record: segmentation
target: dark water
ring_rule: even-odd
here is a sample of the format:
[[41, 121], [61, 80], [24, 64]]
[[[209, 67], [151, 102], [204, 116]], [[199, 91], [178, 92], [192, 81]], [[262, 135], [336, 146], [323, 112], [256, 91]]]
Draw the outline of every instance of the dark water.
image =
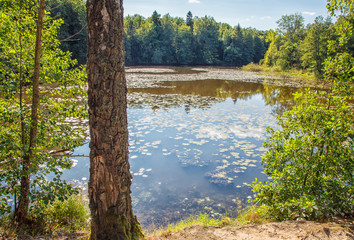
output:
[[[223, 215], [227, 211], [228, 216], [236, 216], [238, 207], [245, 205], [252, 194], [248, 186], [256, 178], [260, 180], [267, 180], [260, 163], [261, 157], [266, 151], [262, 146], [266, 138], [266, 127], [275, 125], [276, 116], [291, 105], [292, 95], [296, 89], [230, 81], [212, 80], [202, 80], [183, 82], [165, 82], [158, 88], [129, 89], [129, 98], [128, 117], [130, 140], [130, 161], [133, 178], [132, 193], [134, 212], [145, 228], [159, 226], [185, 218], [194, 213], [206, 212], [215, 217]], [[70, 171], [65, 173], [65, 178], [72, 180], [85, 187], [89, 176], [89, 158], [80, 157], [73, 160], [76, 165]], [[88, 145], [84, 145], [76, 150], [75, 154], [83, 154], [88, 155], [89, 151]]]

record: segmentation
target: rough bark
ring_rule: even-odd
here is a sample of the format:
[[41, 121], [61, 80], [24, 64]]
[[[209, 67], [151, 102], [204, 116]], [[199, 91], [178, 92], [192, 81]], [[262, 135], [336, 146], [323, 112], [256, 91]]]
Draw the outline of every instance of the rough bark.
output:
[[[33, 158], [33, 149], [35, 146], [37, 135], [38, 115], [39, 97], [39, 86], [40, 68], [41, 46], [42, 39], [43, 21], [45, 6], [45, 0], [40, 0], [40, 5], [38, 10], [37, 29], [36, 36], [35, 57], [34, 72], [32, 85], [33, 89], [32, 102], [31, 125], [30, 134], [29, 147], [23, 159], [22, 166], [22, 173], [20, 191], [20, 197], [18, 206], [15, 212], [15, 220], [20, 223], [24, 223], [27, 219], [27, 214], [30, 201], [29, 199], [30, 185], [30, 172], [31, 162]], [[22, 91], [22, 89], [19, 90]]]
[[87, 0], [88, 35], [88, 60], [87, 64], [88, 82], [88, 93], [90, 136], [90, 167], [89, 196], [92, 221], [91, 226], [91, 239], [138, 239], [143, 236], [140, 225], [133, 213], [130, 188], [132, 177], [129, 170], [128, 151], [127, 104], [126, 96], [127, 92], [124, 65], [124, 50], [123, 11], [122, 0]]

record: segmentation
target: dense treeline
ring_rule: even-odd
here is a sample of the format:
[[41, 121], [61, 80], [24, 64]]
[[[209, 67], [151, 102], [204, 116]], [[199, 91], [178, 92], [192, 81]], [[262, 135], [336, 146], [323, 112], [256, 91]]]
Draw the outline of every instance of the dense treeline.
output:
[[243, 29], [239, 26], [233, 27], [225, 23], [217, 23], [214, 18], [206, 16], [201, 18], [193, 16], [189, 11], [185, 19], [178, 17], [174, 18], [167, 14], [162, 17], [155, 11], [152, 16], [146, 19], [140, 15], [128, 16], [125, 19], [125, 33], [126, 65], [218, 65], [241, 66], [253, 62], [257, 63], [263, 58], [266, 49], [265, 36], [265, 32], [252, 29]]
[[[278, 68], [282, 70], [299, 69], [313, 72], [317, 78], [321, 78], [323, 74], [323, 63], [328, 56], [328, 41], [338, 39], [338, 34], [335, 27], [340, 21], [335, 24], [331, 23], [331, 18], [317, 17], [312, 24], [305, 25], [303, 16], [297, 13], [283, 16], [277, 22], [278, 26], [277, 30], [261, 31], [250, 28], [233, 27], [225, 23], [217, 23], [214, 18], [208, 16], [202, 17], [195, 17], [189, 11], [185, 18], [177, 17], [172, 17], [168, 14], [162, 16], [155, 11], [148, 19], [140, 15], [128, 16], [124, 19], [125, 33], [126, 65], [205, 65], [242, 66], [252, 62]], [[72, 52], [72, 57], [78, 60], [79, 64], [86, 64], [86, 27], [85, 2], [81, 0], [48, 0], [48, 4], [52, 17], [61, 18], [65, 21], [60, 29], [58, 37], [61, 41], [61, 50]], [[348, 48], [353, 52], [354, 38], [348, 42]]]
[[[195, 17], [189, 11], [185, 19], [178, 17], [174, 18], [167, 14], [161, 17], [156, 11], [148, 19], [140, 15], [128, 16], [124, 19], [125, 29], [126, 65], [218, 65], [241, 66], [253, 62], [257, 63], [262, 59], [269, 44], [265, 42], [266, 32], [253, 29], [243, 29], [239, 26], [233, 27], [225, 23], [217, 23], [214, 18], [205, 16], [201, 18]], [[86, 42], [87, 32], [86, 28], [85, 2], [82, 0], [48, 0], [47, 5], [52, 17], [58, 18], [62, 18], [64, 22], [59, 31], [58, 37], [61, 41], [61, 49], [64, 51], [70, 51], [73, 58], [77, 59], [79, 64], [86, 64]]]

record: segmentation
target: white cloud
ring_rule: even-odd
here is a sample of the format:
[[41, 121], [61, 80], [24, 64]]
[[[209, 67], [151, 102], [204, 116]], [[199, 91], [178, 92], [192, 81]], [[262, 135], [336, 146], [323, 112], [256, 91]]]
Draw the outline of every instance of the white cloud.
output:
[[263, 16], [265, 17], [260, 17], [260, 20], [264, 20], [271, 19], [273, 18], [270, 16]]
[[244, 19], [248, 22], [254, 20], [255, 18], [255, 16], [252, 16], [249, 18]]
[[200, 0], [190, 0], [187, 2], [192, 3], [200, 3]]
[[306, 11], [302, 12], [302, 14], [307, 15], [313, 16], [317, 13], [315, 12], [311, 12]]

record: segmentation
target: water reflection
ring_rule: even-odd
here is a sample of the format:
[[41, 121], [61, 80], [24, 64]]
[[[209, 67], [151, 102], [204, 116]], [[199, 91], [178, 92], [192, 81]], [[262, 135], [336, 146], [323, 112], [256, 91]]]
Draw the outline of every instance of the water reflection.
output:
[[[229, 216], [236, 216], [238, 207], [246, 203], [248, 197], [252, 194], [248, 186], [254, 179], [267, 180], [260, 163], [261, 157], [266, 151], [262, 146], [268, 126], [275, 126], [275, 114], [282, 111], [290, 106], [294, 89], [242, 82], [215, 80], [199, 80], [201, 81], [163, 82], [156, 88], [137, 88], [129, 89], [128, 100], [128, 113], [131, 173], [133, 177], [132, 194], [134, 212], [144, 227], [158, 226], [185, 218], [194, 213], [206, 212], [217, 218], [227, 211]], [[87, 185], [89, 158], [78, 158], [74, 161], [76, 165], [65, 177], [83, 186]], [[84, 145], [73, 154], [88, 154], [88, 145]]]
[[170, 81], [162, 82], [159, 88], [135, 88], [129, 89], [129, 93], [132, 93], [129, 98], [129, 105], [135, 107], [147, 104], [156, 110], [161, 108], [166, 110], [171, 107], [179, 107], [184, 106], [186, 112], [189, 112], [191, 107], [198, 108], [207, 108], [215, 103], [224, 101], [226, 98], [231, 98], [235, 104], [239, 100], [246, 100], [257, 94], [261, 94], [266, 105], [271, 106], [274, 114], [279, 114], [288, 109], [293, 105], [293, 94], [300, 89], [270, 85], [264, 85], [259, 83], [216, 80], [200, 80], [196, 81]]

